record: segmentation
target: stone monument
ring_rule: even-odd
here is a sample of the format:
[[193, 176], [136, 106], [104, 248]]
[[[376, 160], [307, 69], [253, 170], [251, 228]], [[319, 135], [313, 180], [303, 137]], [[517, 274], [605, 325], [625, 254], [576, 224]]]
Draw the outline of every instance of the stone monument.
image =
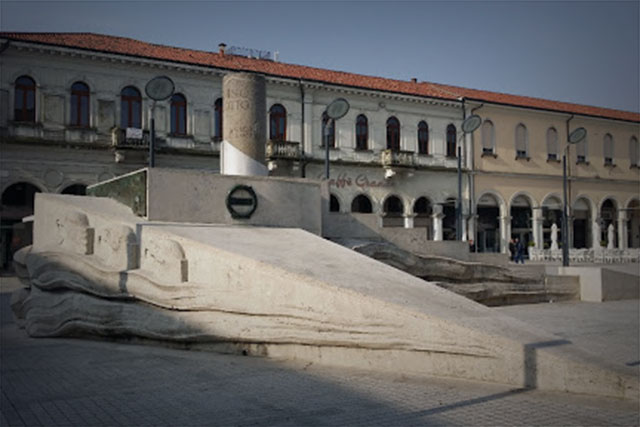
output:
[[558, 227], [554, 222], [551, 227], [551, 250], [558, 250]]
[[613, 224], [609, 224], [608, 228], [607, 229], [607, 249], [614, 249], [615, 235], [614, 227]]
[[266, 88], [264, 76], [250, 73], [229, 73], [223, 79], [223, 139], [221, 151], [221, 173], [227, 175], [268, 176], [268, 169], [265, 163], [266, 135]]

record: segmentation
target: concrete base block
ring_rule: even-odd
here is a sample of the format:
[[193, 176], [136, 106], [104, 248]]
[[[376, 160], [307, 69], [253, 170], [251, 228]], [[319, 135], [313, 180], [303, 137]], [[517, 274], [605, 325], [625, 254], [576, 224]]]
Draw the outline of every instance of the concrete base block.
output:
[[630, 299], [640, 299], [640, 275], [631, 274], [604, 267], [547, 267], [547, 273], [554, 274], [580, 277], [580, 300], [590, 302], [597, 302]]

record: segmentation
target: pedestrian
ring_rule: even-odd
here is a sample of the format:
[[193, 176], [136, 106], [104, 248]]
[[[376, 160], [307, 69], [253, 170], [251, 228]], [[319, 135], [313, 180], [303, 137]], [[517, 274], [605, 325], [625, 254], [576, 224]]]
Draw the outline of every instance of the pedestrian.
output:
[[515, 260], [516, 264], [520, 261], [523, 265], [524, 263], [524, 246], [521, 241], [517, 238], [515, 240]]
[[509, 245], [510, 261], [514, 261], [515, 259], [515, 243], [513, 238], [510, 239]]
[[470, 239], [469, 242], [469, 250], [472, 254], [473, 253], [476, 251], [475, 244], [473, 239]]

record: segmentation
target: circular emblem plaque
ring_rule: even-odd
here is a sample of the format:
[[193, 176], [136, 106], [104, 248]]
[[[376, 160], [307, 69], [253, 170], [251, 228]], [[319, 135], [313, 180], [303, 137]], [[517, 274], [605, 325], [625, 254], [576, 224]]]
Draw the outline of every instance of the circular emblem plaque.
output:
[[257, 208], [258, 203], [257, 196], [252, 187], [245, 185], [238, 185], [231, 189], [226, 199], [226, 206], [233, 219], [246, 219], [250, 218]]
[[173, 81], [169, 77], [163, 76], [157, 76], [148, 82], [145, 88], [146, 94], [152, 99], [156, 101], [160, 101], [164, 100], [168, 98], [173, 94], [175, 87]]

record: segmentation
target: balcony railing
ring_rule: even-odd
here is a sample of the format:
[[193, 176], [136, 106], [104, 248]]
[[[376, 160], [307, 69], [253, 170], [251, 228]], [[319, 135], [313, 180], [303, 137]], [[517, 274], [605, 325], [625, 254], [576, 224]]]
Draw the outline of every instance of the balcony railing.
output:
[[112, 145], [119, 148], [148, 148], [149, 145], [150, 135], [149, 131], [135, 128], [128, 128], [124, 129], [120, 128], [115, 128], [112, 132]]
[[296, 160], [300, 158], [300, 146], [298, 142], [278, 141], [268, 141], [266, 148], [266, 157], [269, 159], [285, 159]]
[[388, 149], [381, 152], [381, 165], [391, 167], [395, 166], [410, 167], [415, 167], [415, 153], [411, 151], [395, 151]]

